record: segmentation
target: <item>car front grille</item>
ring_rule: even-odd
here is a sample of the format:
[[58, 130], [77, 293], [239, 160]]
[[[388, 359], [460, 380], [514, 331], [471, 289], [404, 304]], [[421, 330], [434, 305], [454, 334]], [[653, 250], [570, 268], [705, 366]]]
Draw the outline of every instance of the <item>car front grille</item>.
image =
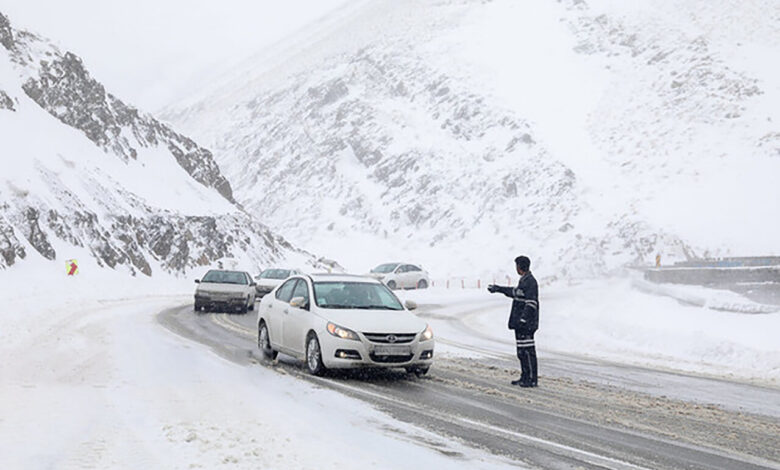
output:
[[377, 363], [404, 363], [409, 361], [413, 358], [413, 354], [406, 355], [400, 356], [392, 356], [376, 355], [372, 353], [370, 355], [371, 360]]
[[366, 338], [371, 342], [375, 343], [388, 344], [404, 344], [412, 342], [417, 334], [407, 334], [377, 333], [363, 333]]

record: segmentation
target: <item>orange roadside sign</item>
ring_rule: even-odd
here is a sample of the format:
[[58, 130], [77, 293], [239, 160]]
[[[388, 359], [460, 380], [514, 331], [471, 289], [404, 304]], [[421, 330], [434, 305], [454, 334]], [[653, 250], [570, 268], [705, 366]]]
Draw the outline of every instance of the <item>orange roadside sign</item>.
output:
[[77, 260], [73, 259], [71, 259], [66, 261], [67, 276], [71, 276], [76, 275], [79, 273], [78, 264]]

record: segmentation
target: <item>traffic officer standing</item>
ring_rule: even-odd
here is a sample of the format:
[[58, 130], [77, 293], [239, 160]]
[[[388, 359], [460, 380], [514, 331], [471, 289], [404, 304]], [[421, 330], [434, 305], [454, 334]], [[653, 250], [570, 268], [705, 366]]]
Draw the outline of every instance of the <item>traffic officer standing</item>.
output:
[[535, 347], [534, 334], [538, 327], [539, 304], [538, 299], [538, 283], [530, 271], [530, 259], [525, 256], [518, 256], [515, 260], [517, 274], [521, 276], [517, 287], [491, 285], [487, 287], [490, 293], [500, 292], [513, 299], [511, 311], [507, 327], [515, 331], [518, 359], [520, 360], [522, 373], [519, 379], [512, 381], [512, 385], [518, 385], [522, 387], [536, 387], [538, 382], [537, 373], [537, 361]]

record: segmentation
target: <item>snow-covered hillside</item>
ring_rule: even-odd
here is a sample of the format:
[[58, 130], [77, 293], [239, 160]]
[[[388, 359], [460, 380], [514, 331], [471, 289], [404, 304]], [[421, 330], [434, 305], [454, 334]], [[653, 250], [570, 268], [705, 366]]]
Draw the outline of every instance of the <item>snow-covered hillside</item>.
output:
[[77, 255], [94, 257], [98, 265], [151, 275], [153, 271], [180, 272], [227, 258], [242, 258], [255, 267], [289, 256], [308, 257], [249, 216], [234, 201], [231, 186], [221, 172], [211, 152], [162, 123], [117, 99], [89, 74], [81, 60], [73, 53], [60, 51], [55, 45], [28, 31], [14, 29], [7, 18], [0, 13], [0, 213], [0, 269], [39, 255], [48, 260], [73, 258]]
[[440, 273], [491, 270], [521, 252], [531, 255], [546, 273], [565, 276], [599, 274], [628, 263], [648, 262], [661, 252], [665, 261], [693, 255], [776, 253], [780, 226], [775, 215], [780, 209], [780, 130], [777, 125], [780, 96], [780, 71], [771, 59], [780, 53], [777, 1], [624, 2], [605, 0], [548, 1], [370, 1], [281, 44], [226, 77], [220, 86], [211, 84], [203, 95], [167, 109], [164, 116], [213, 147], [239, 202], [297, 243], [313, 246], [355, 268], [364, 268], [386, 256], [417, 259]]

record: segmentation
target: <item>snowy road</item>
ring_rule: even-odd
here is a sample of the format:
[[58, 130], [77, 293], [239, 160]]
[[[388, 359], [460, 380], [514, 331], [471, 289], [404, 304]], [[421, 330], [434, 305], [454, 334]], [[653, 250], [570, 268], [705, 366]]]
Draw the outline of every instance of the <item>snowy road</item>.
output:
[[157, 317], [169, 330], [209, 346], [223, 357], [241, 364], [261, 366], [369, 403], [393, 417], [401, 430], [406, 422], [531, 467], [550, 468], [690, 468], [723, 469], [780, 468], [780, 391], [747, 385], [556, 355], [542, 355], [540, 388], [530, 391], [507, 385], [516, 373], [516, 362], [505, 349], [488, 347], [490, 338], [481, 338], [478, 346], [463, 343], [463, 333], [480, 335], [467, 326], [468, 310], [454, 318], [440, 318], [435, 307], [422, 308], [419, 315], [438, 320], [439, 357], [429, 376], [418, 380], [397, 372], [355, 373], [336, 373], [324, 378], [310, 377], [297, 362], [282, 355], [277, 363], [262, 361], [256, 348], [255, 315], [195, 314], [189, 306], [166, 310]]

